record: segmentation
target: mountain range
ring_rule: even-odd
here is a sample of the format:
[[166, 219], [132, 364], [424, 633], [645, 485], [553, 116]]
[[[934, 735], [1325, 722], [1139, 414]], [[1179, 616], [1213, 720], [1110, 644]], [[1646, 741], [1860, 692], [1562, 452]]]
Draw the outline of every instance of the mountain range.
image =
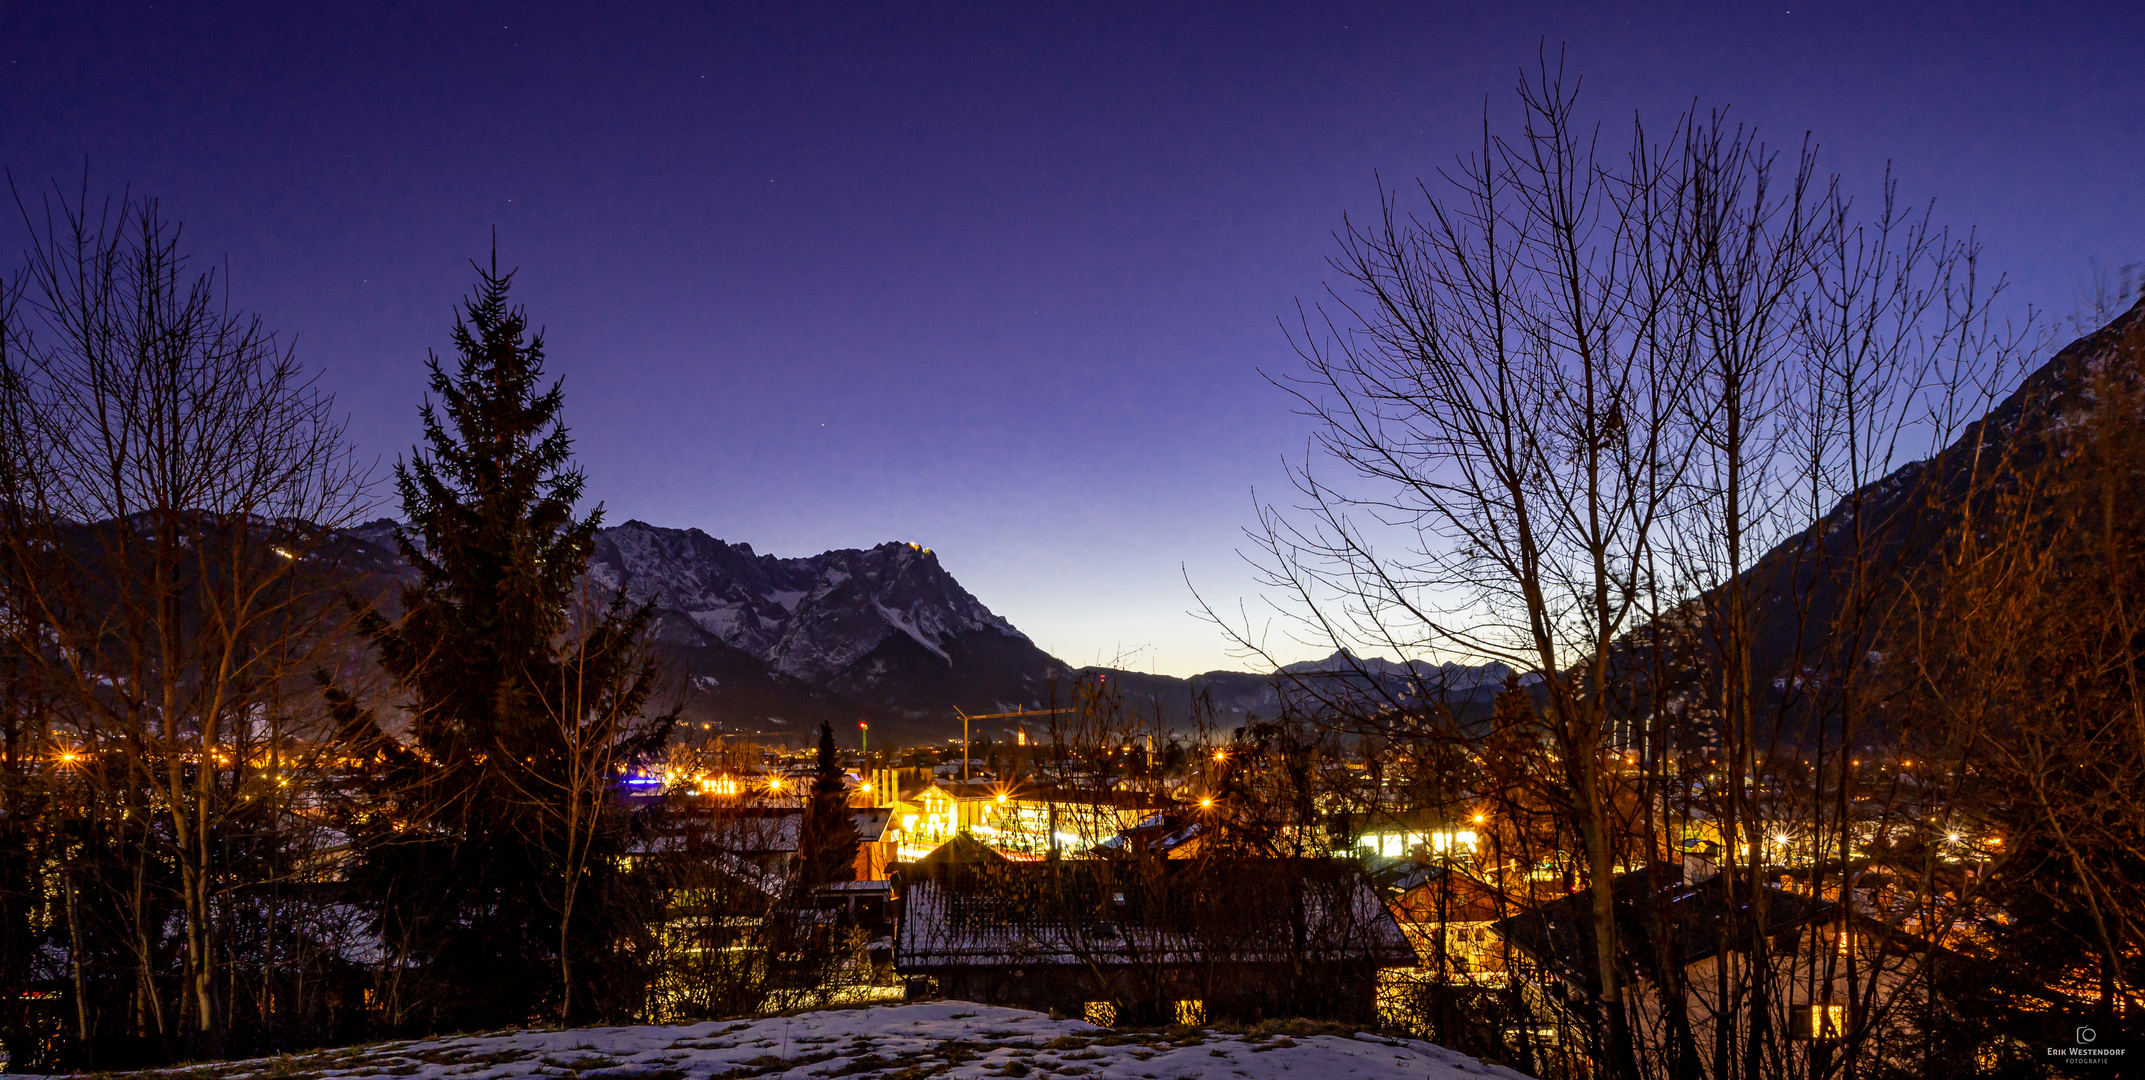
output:
[[[1277, 713], [1290, 682], [1330, 674], [1403, 688], [1418, 678], [1480, 705], [1510, 674], [1501, 666], [1432, 665], [1337, 654], [1268, 674], [1218, 670], [1185, 678], [1099, 668], [1077, 669], [1050, 655], [958, 583], [930, 549], [901, 541], [785, 559], [691, 529], [666, 528], [634, 520], [600, 530], [587, 581], [600, 590], [618, 589], [654, 610], [654, 641], [675, 677], [686, 719], [696, 729], [798, 742], [827, 720], [845, 732], [862, 720], [889, 746], [959, 738], [958, 710], [973, 714], [1045, 707], [1078, 673], [1116, 681], [1129, 698], [1177, 726], [1189, 721], [1199, 696], [1212, 703], [1212, 721], [1223, 729]], [[2145, 311], [2144, 301], [2106, 328], [2069, 346], [2028, 377], [2007, 400], [1928, 461], [1913, 463], [1862, 490], [1809, 529], [1758, 559], [1749, 572], [1814, 593], [1818, 609], [1832, 602], [1809, 553], [1837, 543], [1846, 517], [1859, 511], [1911, 545], [1932, 523], [1915, 519], [1931, 482], [1949, 486], [1973, 454], [2062, 423], [2088, 370]], [[353, 563], [369, 575], [400, 576], [404, 571], [393, 541], [395, 523], [384, 519], [345, 531]], [[1795, 653], [1796, 626], [1823, 622], [1822, 610], [1790, 619], [1784, 604], [1760, 614], [1761, 668], [1770, 669]]]

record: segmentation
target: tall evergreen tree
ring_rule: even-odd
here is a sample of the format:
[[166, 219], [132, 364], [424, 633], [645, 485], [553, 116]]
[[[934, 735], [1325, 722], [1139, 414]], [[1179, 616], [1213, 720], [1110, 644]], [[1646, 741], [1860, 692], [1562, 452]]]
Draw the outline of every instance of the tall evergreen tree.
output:
[[861, 842], [848, 806], [847, 789], [831, 725], [823, 721], [817, 748], [814, 778], [800, 840], [800, 891], [806, 894], [822, 885], [855, 879], [855, 859]]
[[637, 643], [650, 615], [617, 593], [596, 604], [577, 594], [601, 519], [601, 508], [575, 516], [585, 477], [573, 465], [559, 382], [544, 386], [542, 336], [529, 336], [525, 313], [507, 302], [512, 275], [497, 272], [496, 257], [456, 320], [454, 369], [429, 358], [431, 399], [421, 408], [425, 443], [395, 469], [407, 526], [398, 531], [398, 546], [418, 576], [403, 589], [400, 619], [367, 611], [361, 627], [401, 694], [409, 723], [399, 744], [364, 716], [351, 726], [384, 764], [351, 822], [359, 861], [353, 878], [375, 903], [397, 976], [387, 989], [394, 1020], [402, 1027], [483, 1026], [602, 1009], [600, 986], [632, 926], [603, 926], [604, 919], [630, 915], [632, 906], [606, 902], [624, 883], [617, 868], [627, 822], [608, 790], [618, 767], [667, 739], [670, 716], [643, 716], [656, 673]]

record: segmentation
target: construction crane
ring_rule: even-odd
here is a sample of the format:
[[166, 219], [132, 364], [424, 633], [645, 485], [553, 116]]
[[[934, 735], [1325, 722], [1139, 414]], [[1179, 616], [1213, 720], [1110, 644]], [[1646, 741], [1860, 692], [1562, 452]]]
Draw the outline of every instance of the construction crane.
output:
[[962, 780], [965, 785], [969, 780], [969, 770], [970, 722], [978, 720], [1048, 716], [1075, 711], [1072, 707], [1044, 710], [1020, 710], [988, 714], [967, 714], [958, 708], [954, 710], [963, 722], [963, 739]]

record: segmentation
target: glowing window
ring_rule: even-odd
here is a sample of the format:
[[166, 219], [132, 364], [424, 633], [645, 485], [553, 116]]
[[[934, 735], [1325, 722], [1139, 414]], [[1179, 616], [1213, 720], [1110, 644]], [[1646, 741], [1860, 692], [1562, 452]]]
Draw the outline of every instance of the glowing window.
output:
[[1114, 1025], [1117, 1014], [1117, 1005], [1112, 1001], [1091, 1001], [1084, 1004], [1083, 1015], [1085, 1021], [1096, 1026], [1106, 1027]]
[[1847, 1030], [1847, 1006], [1843, 1004], [1817, 1004], [1810, 1006], [1810, 1018], [1812, 1038], [1822, 1040], [1837, 1040], [1845, 1037]]
[[1181, 999], [1174, 1002], [1174, 1017], [1177, 1024], [1183, 1026], [1193, 1026], [1204, 1025], [1207, 1021], [1206, 1010], [1202, 999]]

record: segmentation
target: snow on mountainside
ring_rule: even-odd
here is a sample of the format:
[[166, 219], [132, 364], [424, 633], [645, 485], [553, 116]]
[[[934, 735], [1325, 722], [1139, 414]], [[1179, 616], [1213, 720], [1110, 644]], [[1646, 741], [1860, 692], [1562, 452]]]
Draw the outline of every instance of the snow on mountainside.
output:
[[[1425, 688], [1439, 688], [1453, 694], [1500, 689], [1504, 681], [1514, 671], [1508, 665], [1493, 662], [1477, 665], [1448, 662], [1433, 664], [1426, 661], [1399, 662], [1382, 657], [1357, 657], [1344, 649], [1323, 660], [1301, 662], [1281, 667], [1281, 673], [1292, 675], [1328, 674], [1360, 674], [1402, 684], [1418, 684]], [[1540, 677], [1530, 674], [1522, 677], [1522, 683], [1530, 685]]]
[[[692, 529], [665, 528], [634, 520], [600, 530], [586, 582], [599, 593], [622, 587], [634, 602], [652, 604], [654, 641], [684, 694], [686, 717], [696, 731], [808, 737], [822, 720], [847, 726], [864, 719], [892, 746], [908, 739], [936, 742], [959, 730], [954, 709], [981, 714], [1046, 704], [1053, 682], [1073, 673], [962, 587], [927, 548], [895, 542], [784, 559]], [[1280, 713], [1286, 678], [1217, 670], [1185, 679], [1095, 667], [1086, 673], [1114, 681], [1142, 710], [1173, 727], [1189, 724], [1199, 700], [1211, 702], [1219, 725], [1230, 728]], [[1286, 675], [1361, 669], [1404, 695], [1411, 670], [1459, 695], [1484, 696], [1503, 680], [1503, 668], [1435, 667], [1337, 654], [1327, 660], [1290, 666]], [[394, 521], [384, 519], [345, 530], [347, 564], [381, 585], [410, 575], [397, 552]], [[392, 609], [393, 591], [382, 587], [377, 594]]]
[[903, 634], [946, 663], [953, 664], [950, 648], [965, 634], [993, 634], [1027, 643], [1027, 637], [978, 601], [940, 567], [934, 554], [913, 544], [885, 543], [868, 550], [836, 550], [809, 557], [784, 559], [754, 553], [749, 544], [728, 544], [696, 529], [668, 529], [631, 521], [601, 531], [589, 576], [607, 588], [623, 586], [632, 599], [683, 615], [712, 638], [767, 662], [777, 672], [815, 684], [830, 680], [876, 649], [892, 634]]
[[409, 1077], [418, 1080], [511, 1080], [549, 1078], [576, 1080], [731, 1080], [744, 1077], [971, 1078], [990, 1076], [1082, 1077], [1091, 1080], [1170, 1080], [1211, 1076], [1264, 1080], [1300, 1077], [1348, 1077], [1377, 1080], [1527, 1080], [1521, 1074], [1425, 1042], [1370, 1035], [1233, 1035], [1195, 1029], [1116, 1032], [1029, 1011], [950, 1001], [811, 1013], [749, 1021], [684, 1025], [511, 1031], [379, 1044], [133, 1075], [141, 1077], [185, 1075], [208, 1080], [267, 1080], [295, 1076], [321, 1080]]
[[[867, 550], [836, 550], [801, 558], [779, 558], [690, 529], [664, 528], [633, 521], [600, 530], [586, 583], [599, 594], [622, 586], [631, 600], [654, 605], [653, 640], [684, 696], [685, 715], [694, 730], [809, 737], [818, 723], [868, 720], [890, 737], [941, 740], [956, 708], [978, 713], [1040, 704], [1063, 666], [964, 589], [926, 548], [891, 541]], [[391, 610], [397, 605], [391, 582], [410, 578], [395, 544], [396, 522], [384, 519], [345, 530], [345, 563], [376, 584], [375, 595]]]

